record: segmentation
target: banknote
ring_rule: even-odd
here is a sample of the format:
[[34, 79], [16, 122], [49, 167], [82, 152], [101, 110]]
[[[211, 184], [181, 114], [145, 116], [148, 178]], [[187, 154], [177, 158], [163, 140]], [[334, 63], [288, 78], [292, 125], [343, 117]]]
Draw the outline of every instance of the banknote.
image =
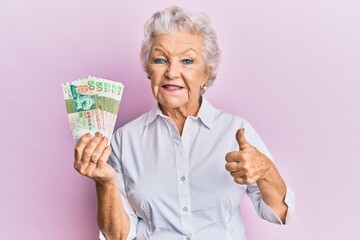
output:
[[97, 131], [101, 132], [110, 139], [111, 139], [120, 105], [124, 87], [122, 83], [96, 77], [88, 76], [90, 77], [63, 83], [62, 86], [67, 113], [74, 140], [77, 143], [83, 134], [89, 132], [94, 135]]

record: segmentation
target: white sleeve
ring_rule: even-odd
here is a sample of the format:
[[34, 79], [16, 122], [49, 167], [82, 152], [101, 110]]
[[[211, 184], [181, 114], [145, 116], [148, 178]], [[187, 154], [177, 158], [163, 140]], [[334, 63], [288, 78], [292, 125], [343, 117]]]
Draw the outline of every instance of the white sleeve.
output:
[[[270, 222], [281, 224], [283, 224], [279, 217], [274, 212], [264, 201], [261, 196], [260, 190], [256, 184], [251, 185], [247, 186], [247, 194], [251, 200], [256, 210], [258, 215], [262, 218]], [[255, 129], [246, 121], [245, 128], [245, 132], [244, 132], [246, 140], [264, 154], [271, 160], [274, 161], [270, 153], [260, 137], [257, 133]], [[285, 197], [285, 204], [287, 204], [288, 208], [285, 221], [285, 225], [289, 223], [295, 206], [295, 196], [293, 191], [287, 186], [287, 189]]]
[[287, 224], [291, 221], [291, 217], [294, 210], [295, 202], [295, 196], [293, 191], [288, 187], [287, 186], [287, 191], [285, 197], [285, 204], [287, 204], [288, 208], [285, 220], [285, 223], [282, 223], [282, 222], [275, 212], [265, 203], [261, 196], [260, 191], [255, 183], [254, 185], [249, 185], [247, 188], [247, 194], [251, 200], [255, 208], [257, 213], [261, 218], [273, 223], [281, 224], [282, 225]]

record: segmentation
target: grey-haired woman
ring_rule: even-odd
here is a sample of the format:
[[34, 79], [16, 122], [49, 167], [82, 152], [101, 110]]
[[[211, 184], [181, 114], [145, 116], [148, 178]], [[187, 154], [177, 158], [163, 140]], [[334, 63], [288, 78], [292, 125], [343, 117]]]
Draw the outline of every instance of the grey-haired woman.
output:
[[93, 137], [89, 134], [84, 135], [76, 146], [74, 167], [82, 174], [93, 179], [96, 184], [98, 204], [98, 221], [101, 239], [160, 239], [169, 240], [182, 239], [221, 240], [225, 239], [232, 240], [246, 239], [244, 223], [239, 209], [240, 201], [246, 192], [260, 217], [274, 223], [285, 224], [289, 222], [294, 206], [294, 194], [286, 185], [274, 164], [271, 156], [264, 143], [251, 125], [244, 119], [227, 113], [213, 107], [203, 96], [206, 88], [210, 87], [215, 79], [220, 55], [215, 33], [206, 15], [199, 13], [188, 12], [178, 7], [171, 7], [155, 13], [145, 24], [144, 39], [141, 50], [141, 57], [144, 68], [151, 82], [151, 88], [157, 103], [151, 110], [120, 128], [114, 133], [110, 147], [107, 138], [98, 133]]

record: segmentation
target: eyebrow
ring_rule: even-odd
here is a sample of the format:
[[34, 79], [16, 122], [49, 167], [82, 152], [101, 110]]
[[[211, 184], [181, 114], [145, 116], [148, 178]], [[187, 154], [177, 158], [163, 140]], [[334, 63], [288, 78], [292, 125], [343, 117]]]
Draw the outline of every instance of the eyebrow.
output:
[[190, 49], [185, 50], [182, 52], [181, 53], [183, 54], [193, 51], [191, 52], [198, 53], [197, 51], [192, 48], [188, 48]]
[[167, 49], [165, 49], [162, 47], [155, 47], [153, 50], [153, 52], [157, 52], [155, 51], [161, 52], [165, 54], [168, 54], [166, 50]]
[[[153, 50], [153, 52], [160, 52], [165, 54], [168, 55], [168, 53], [166, 49], [162, 46], [157, 46], [159, 47], [155, 47]], [[185, 54], [189, 52], [192, 52], [197, 53], [197, 51], [192, 48], [189, 48], [185, 50], [179, 53], [181, 54]]]

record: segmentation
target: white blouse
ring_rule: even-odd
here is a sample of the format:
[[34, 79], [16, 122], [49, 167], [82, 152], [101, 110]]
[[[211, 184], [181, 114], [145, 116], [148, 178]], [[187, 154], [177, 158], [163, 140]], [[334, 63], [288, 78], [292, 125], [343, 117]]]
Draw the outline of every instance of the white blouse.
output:
[[[246, 239], [245, 227], [240, 210], [240, 202], [245, 193], [248, 195], [260, 217], [274, 223], [282, 224], [279, 218], [261, 198], [260, 192], [256, 184], [247, 186], [235, 183], [233, 178], [225, 168], [225, 156], [228, 152], [238, 150], [238, 144], [235, 138], [236, 131], [240, 128], [245, 128], [245, 136], [248, 142], [271, 159], [271, 155], [255, 130], [246, 120], [214, 108], [204, 97], [197, 117], [187, 117], [181, 137], [171, 119], [163, 114], [157, 105], [150, 111], [120, 128], [114, 133], [111, 144], [113, 151], [108, 161], [116, 171], [119, 189], [125, 209], [130, 218], [131, 224], [128, 239], [145, 240], [149, 239], [156, 240], [237, 240]], [[294, 194], [288, 187], [285, 201], [289, 208], [286, 218], [287, 224], [294, 209]], [[100, 239], [105, 239], [101, 232]]]

